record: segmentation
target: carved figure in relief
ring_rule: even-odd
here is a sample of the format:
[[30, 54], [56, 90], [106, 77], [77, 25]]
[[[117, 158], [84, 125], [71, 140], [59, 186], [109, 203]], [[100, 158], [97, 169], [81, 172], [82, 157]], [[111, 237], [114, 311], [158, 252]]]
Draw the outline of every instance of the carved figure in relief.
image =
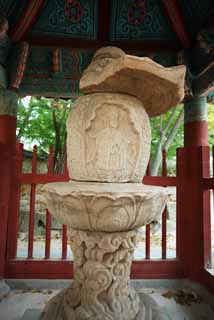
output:
[[100, 93], [96, 94], [91, 94], [80, 97], [76, 102], [72, 112], [69, 116], [67, 123], [68, 137], [67, 144], [68, 166], [70, 177], [75, 180], [119, 182], [124, 182], [131, 181], [140, 182], [145, 172], [150, 150], [150, 128], [149, 119], [141, 103], [136, 98], [126, 95], [106, 93]]
[[[130, 166], [135, 155], [136, 154], [131, 153], [131, 141], [123, 133], [120, 127], [120, 120], [121, 112], [119, 108], [114, 106], [109, 106], [104, 104], [101, 108], [98, 109], [97, 114], [98, 119], [95, 120], [103, 123], [103, 127], [97, 132], [91, 128], [86, 129], [86, 133], [89, 144], [89, 148], [87, 148], [87, 162], [90, 168], [90, 164], [92, 161], [92, 167], [95, 162], [96, 164], [96, 173], [99, 178], [104, 179], [109, 174], [111, 175], [115, 173], [118, 177], [118, 175], [123, 179], [127, 174], [127, 164], [130, 163]], [[90, 139], [92, 138], [94, 146], [90, 149]], [[108, 107], [108, 112], [101, 112]]]

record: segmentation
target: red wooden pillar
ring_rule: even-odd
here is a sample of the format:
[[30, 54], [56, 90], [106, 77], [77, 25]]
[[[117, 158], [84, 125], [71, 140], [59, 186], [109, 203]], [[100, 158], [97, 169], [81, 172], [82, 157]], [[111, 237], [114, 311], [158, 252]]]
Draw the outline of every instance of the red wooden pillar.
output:
[[184, 118], [185, 123], [184, 130], [184, 146], [185, 148], [192, 147], [204, 146], [208, 146], [208, 134], [207, 111], [207, 98], [205, 97], [195, 97], [185, 102], [184, 107], [184, 113], [185, 111]]
[[5, 268], [7, 237], [8, 218], [12, 181], [11, 182], [12, 166], [13, 160], [15, 159], [16, 141], [16, 117], [17, 101], [17, 97], [15, 93], [9, 90], [1, 89], [0, 92], [0, 278], [4, 277]]
[[[178, 185], [177, 195], [178, 223], [180, 227], [178, 231], [178, 253], [183, 263], [187, 277], [193, 280], [200, 282], [203, 268], [205, 264], [208, 265], [209, 263], [209, 235], [207, 235], [206, 243], [208, 245], [204, 246], [204, 210], [209, 211], [210, 205], [209, 192], [204, 195], [202, 185], [202, 178], [209, 175], [209, 158], [208, 135], [207, 112], [207, 106], [206, 97], [195, 97], [185, 103], [185, 118], [184, 141], [184, 148], [178, 150]], [[206, 255], [206, 261], [203, 259]]]

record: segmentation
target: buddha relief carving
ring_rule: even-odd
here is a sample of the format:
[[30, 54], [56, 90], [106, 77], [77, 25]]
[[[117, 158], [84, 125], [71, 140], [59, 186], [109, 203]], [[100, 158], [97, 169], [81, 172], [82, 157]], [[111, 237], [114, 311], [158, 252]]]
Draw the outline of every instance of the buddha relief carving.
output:
[[[127, 174], [127, 168], [133, 172], [133, 165], [136, 159], [137, 152], [132, 140], [136, 139], [138, 138], [124, 135], [123, 132], [122, 118], [126, 118], [126, 122], [128, 122], [127, 113], [115, 105], [113, 106], [105, 104], [103, 106], [96, 110], [96, 118], [91, 122], [91, 126], [86, 129], [86, 133], [88, 142], [87, 155], [87, 167], [93, 170], [98, 178], [102, 180], [109, 179], [110, 175], [119, 176], [119, 179], [124, 180]], [[132, 130], [129, 130], [131, 135], [133, 135]], [[101, 124], [102, 122], [101, 128], [97, 128]]]
[[[76, 105], [68, 120], [68, 143], [67, 147], [68, 153], [68, 166], [71, 178], [75, 180], [100, 181], [115, 182], [138, 181], [140, 182], [145, 172], [145, 167], [148, 159], [150, 148], [150, 129], [148, 117], [141, 104], [137, 99], [125, 95], [104, 93], [106, 94], [91, 94], [89, 100], [87, 95], [77, 100]], [[78, 112], [79, 117], [74, 113]], [[144, 128], [147, 134], [143, 133]], [[141, 156], [143, 151], [144, 157]], [[86, 99], [85, 103], [82, 102]]]

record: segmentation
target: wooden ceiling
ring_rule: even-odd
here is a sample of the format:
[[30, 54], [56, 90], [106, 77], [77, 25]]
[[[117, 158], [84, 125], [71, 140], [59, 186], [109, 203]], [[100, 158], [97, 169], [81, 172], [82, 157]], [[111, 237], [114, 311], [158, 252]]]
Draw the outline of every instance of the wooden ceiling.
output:
[[139, 49], [150, 50], [176, 50], [180, 48], [188, 48], [192, 46], [199, 30], [214, 12], [214, 7], [213, 0], [111, 0], [9, 0], [0, 0], [0, 4], [1, 12], [8, 18], [10, 25], [10, 34], [13, 41], [16, 42], [26, 40], [31, 44], [49, 46], [59, 46], [77, 48], [91, 48], [96, 49], [103, 46], [110, 45], [114, 45], [126, 50], [135, 50]]
[[70, 97], [74, 94], [79, 94], [79, 80], [83, 71], [90, 62], [95, 50], [105, 46], [117, 46], [129, 53], [141, 56], [148, 56], [157, 62], [167, 67], [178, 64], [184, 64], [188, 67], [189, 73], [187, 84], [187, 91], [200, 94], [206, 92], [214, 87], [214, 58], [214, 31], [207, 30], [203, 33], [204, 27], [214, 20], [214, 0], [93, 0], [0, 0], [0, 7], [2, 16], [6, 17], [9, 23], [9, 37], [13, 44], [11, 53], [7, 65], [10, 81], [10, 88], [18, 90], [21, 95], [31, 94], [38, 95]]

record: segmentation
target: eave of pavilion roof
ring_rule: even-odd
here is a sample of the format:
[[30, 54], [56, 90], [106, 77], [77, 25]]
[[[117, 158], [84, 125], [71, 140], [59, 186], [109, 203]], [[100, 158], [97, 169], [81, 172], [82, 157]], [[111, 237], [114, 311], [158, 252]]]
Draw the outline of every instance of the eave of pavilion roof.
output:
[[[70, 47], [77, 46], [77, 40], [85, 40], [88, 42], [80, 41], [80, 46], [97, 47], [108, 44], [112, 42], [118, 44], [126, 41], [125, 47], [127, 48], [129, 43], [132, 48], [132, 43], [137, 41], [136, 45], [140, 46], [141, 43], [147, 47], [161, 47], [161, 43], [165, 48], [168, 41], [168, 50], [171, 46], [172, 50], [179, 46], [184, 48], [190, 46], [194, 41], [197, 34], [207, 19], [214, 11], [213, 0], [143, 0], [78, 0], [73, 1], [61, 0], [24, 0], [20, 1], [16, 0], [0, 0], [0, 5], [1, 11], [8, 19], [10, 25], [11, 35], [14, 41], [19, 41], [25, 39], [32, 40], [33, 43], [44, 44], [46, 40], [49, 45], [56, 45], [64, 46], [64, 42], [67, 47], [70, 39]], [[137, 12], [135, 20], [135, 13]]]
[[[213, 0], [131, 0], [28, 0], [19, 1], [15, 0], [0, 0], [1, 11], [8, 19], [10, 27], [10, 37], [14, 43], [20, 43], [26, 40], [29, 46], [22, 46], [21, 58], [11, 64], [10, 69], [10, 75], [13, 75], [14, 63], [17, 70], [17, 64], [24, 63], [26, 67], [24, 77], [20, 79], [20, 93], [24, 95], [25, 93], [42, 94], [49, 87], [50, 95], [57, 94], [60, 87], [64, 97], [70, 94], [71, 89], [77, 92], [79, 78], [83, 69], [88, 65], [94, 51], [99, 48], [108, 45], [117, 46], [129, 53], [141, 56], [148, 56], [167, 67], [178, 63], [177, 52], [184, 49], [195, 48], [196, 37], [201, 28], [214, 12]], [[198, 51], [192, 58], [190, 70], [194, 77], [208, 67], [213, 60], [213, 53], [207, 58], [200, 57], [200, 63], [198, 63]], [[60, 62], [62, 67], [58, 73], [53, 73], [53, 58], [55, 48], [60, 48]], [[23, 57], [24, 53], [29, 56], [25, 59]], [[208, 80], [206, 75], [205, 83], [212, 80]], [[62, 85], [66, 88], [63, 93]]]

